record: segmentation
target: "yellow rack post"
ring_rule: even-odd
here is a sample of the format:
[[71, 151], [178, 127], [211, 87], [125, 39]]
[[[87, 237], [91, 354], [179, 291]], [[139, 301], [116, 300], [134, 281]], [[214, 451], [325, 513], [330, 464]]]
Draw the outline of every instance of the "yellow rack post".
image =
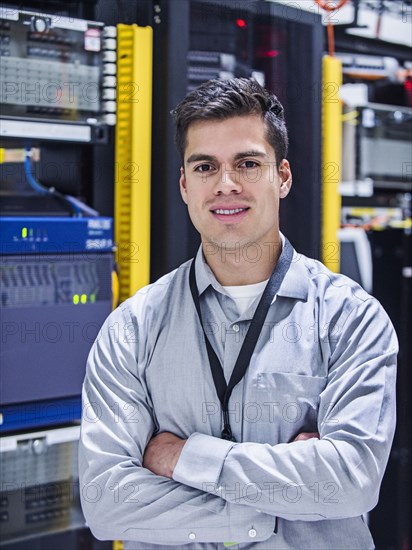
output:
[[150, 195], [151, 153], [152, 97], [152, 28], [120, 24], [117, 27], [117, 120], [115, 140], [115, 237], [117, 245], [117, 260], [120, 275], [119, 288], [120, 302], [125, 299], [150, 282]]
[[338, 229], [340, 228], [341, 202], [339, 187], [341, 179], [342, 145], [342, 106], [339, 91], [342, 81], [342, 68], [341, 61], [331, 56], [325, 56], [323, 60], [323, 95], [322, 99], [323, 115], [322, 146], [323, 150], [322, 171], [322, 261], [330, 269], [335, 272], [340, 272], [340, 245], [338, 239]]

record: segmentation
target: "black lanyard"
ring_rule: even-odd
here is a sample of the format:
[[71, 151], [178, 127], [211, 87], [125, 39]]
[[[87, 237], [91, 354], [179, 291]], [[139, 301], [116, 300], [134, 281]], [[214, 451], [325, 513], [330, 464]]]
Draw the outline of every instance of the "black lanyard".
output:
[[245, 337], [228, 384], [226, 382], [221, 364], [205, 332], [201, 314], [200, 304], [195, 272], [195, 258], [191, 263], [189, 275], [190, 289], [203, 331], [212, 375], [218, 397], [220, 401], [223, 415], [223, 422], [222, 439], [235, 441], [230, 426], [228, 407], [229, 400], [234, 387], [242, 380], [250, 361], [270, 306], [275, 295], [278, 291], [291, 263], [293, 253], [293, 249], [286, 237], [283, 249], [276, 266], [265, 288]]

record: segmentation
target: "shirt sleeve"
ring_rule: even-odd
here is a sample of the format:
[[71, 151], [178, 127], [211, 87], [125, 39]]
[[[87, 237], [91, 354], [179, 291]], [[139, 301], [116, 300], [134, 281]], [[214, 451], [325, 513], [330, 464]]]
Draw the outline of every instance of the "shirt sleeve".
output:
[[220, 497], [155, 474], [142, 466], [144, 450], [155, 429], [154, 415], [144, 382], [138, 374], [137, 361], [137, 351], [138, 342], [137, 325], [119, 308], [107, 320], [90, 352], [83, 389], [83, 409], [79, 455], [79, 476], [82, 507], [88, 525], [97, 539], [138, 541], [156, 544], [170, 544], [181, 545], [192, 542], [221, 542], [234, 540], [247, 543], [252, 535], [255, 540], [266, 540], [273, 533], [275, 522], [272, 516], [226, 501]]
[[[175, 480], [222, 497], [229, 502], [260, 509], [264, 512], [290, 520], [311, 521], [358, 516], [372, 509], [377, 503], [380, 484], [387, 464], [395, 427], [395, 395], [397, 339], [389, 318], [377, 300], [369, 298], [353, 309], [339, 333], [335, 330], [329, 360], [329, 371], [326, 387], [321, 393], [317, 419], [320, 438], [274, 445], [259, 443], [237, 443], [226, 449], [226, 442], [216, 443], [212, 436], [197, 433], [188, 438], [173, 474]], [[218, 450], [213, 461], [204, 460], [213, 444]]]

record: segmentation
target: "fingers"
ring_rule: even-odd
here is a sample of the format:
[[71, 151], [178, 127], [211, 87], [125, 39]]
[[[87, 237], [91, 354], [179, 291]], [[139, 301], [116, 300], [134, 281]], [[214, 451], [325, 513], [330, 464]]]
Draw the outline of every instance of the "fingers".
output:
[[317, 432], [303, 432], [299, 434], [298, 434], [294, 440], [293, 439], [294, 442], [298, 441], [302, 441], [314, 438], [319, 439], [320, 439], [320, 434]]

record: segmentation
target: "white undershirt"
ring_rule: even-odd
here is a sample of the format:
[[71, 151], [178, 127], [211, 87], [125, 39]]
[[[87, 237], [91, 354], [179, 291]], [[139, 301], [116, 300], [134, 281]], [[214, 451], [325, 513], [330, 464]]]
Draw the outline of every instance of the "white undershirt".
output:
[[257, 283], [248, 285], [236, 286], [225, 286], [223, 287], [229, 295], [235, 302], [237, 306], [240, 316], [248, 309], [251, 304], [261, 296], [268, 281], [268, 280]]

